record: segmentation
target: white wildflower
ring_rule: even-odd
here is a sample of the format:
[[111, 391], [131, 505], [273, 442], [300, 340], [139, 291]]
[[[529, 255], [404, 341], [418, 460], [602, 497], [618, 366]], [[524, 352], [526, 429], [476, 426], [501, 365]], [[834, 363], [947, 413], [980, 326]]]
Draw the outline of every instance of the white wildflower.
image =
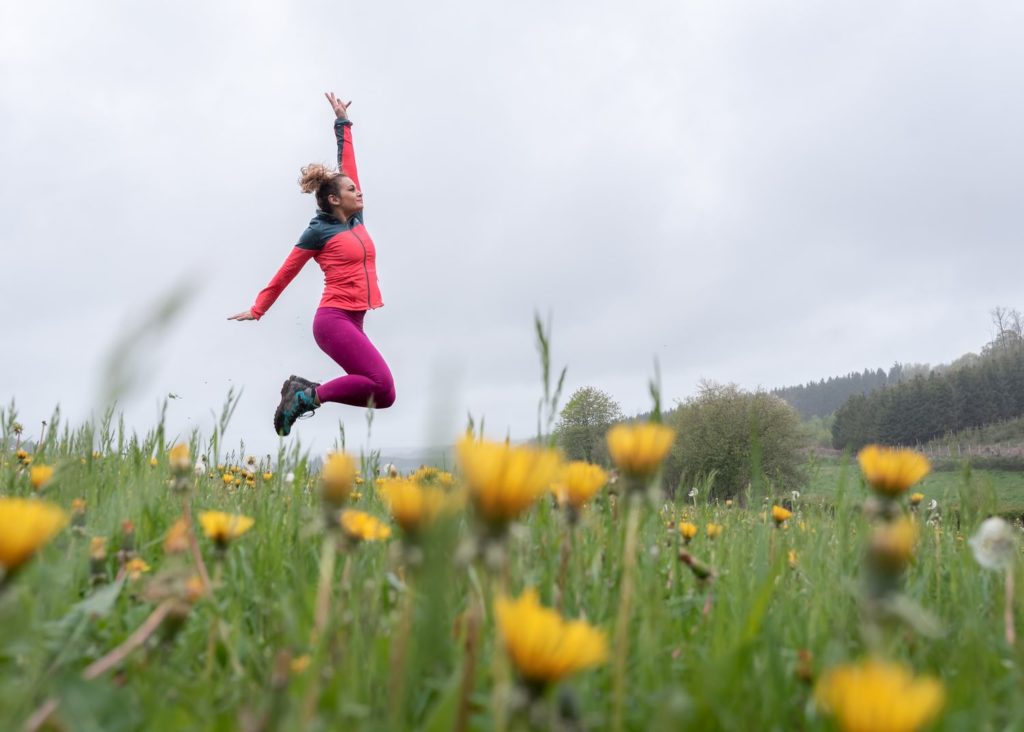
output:
[[294, 473], [290, 471], [285, 475], [284, 480], [286, 484], [293, 484], [295, 477]]

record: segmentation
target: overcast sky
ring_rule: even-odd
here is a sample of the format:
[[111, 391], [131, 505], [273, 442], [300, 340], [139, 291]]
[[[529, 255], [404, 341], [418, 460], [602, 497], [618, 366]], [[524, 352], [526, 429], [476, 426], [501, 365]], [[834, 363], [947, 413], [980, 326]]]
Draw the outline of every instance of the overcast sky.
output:
[[[322, 381], [340, 374], [312, 340], [311, 320], [321, 294], [322, 273], [312, 261], [259, 323], [228, 322], [225, 317], [248, 307], [288, 254], [316, 206], [295, 184], [302, 164], [334, 159], [332, 118], [323, 90], [349, 99], [369, 230], [376, 244], [384, 308], [367, 314], [366, 331], [392, 366], [398, 395], [394, 408], [376, 413], [370, 445], [390, 449], [449, 442], [471, 411], [494, 437], [534, 433], [540, 380], [532, 330], [535, 310], [553, 319], [554, 364], [568, 366], [566, 393], [586, 384], [605, 389], [630, 413], [648, 409], [647, 382], [658, 358], [667, 402], [693, 394], [700, 378], [771, 388], [901, 361], [939, 363], [979, 348], [991, 335], [988, 311], [996, 305], [1024, 308], [1024, 147], [1023, 5], [1011, 2], [725, 2], [268, 2], [33, 2], [0, 3], [0, 244], [2, 248], [0, 398], [13, 399], [31, 433], [58, 403], [73, 423], [84, 421], [99, 403], [106, 362], [119, 338], [146, 321], [157, 303], [186, 281], [196, 288], [171, 326], [140, 342], [142, 379], [124, 400], [129, 423], [142, 432], [154, 424], [161, 399], [175, 392], [167, 412], [171, 431], [210, 427], [229, 387], [245, 388], [229, 438], [260, 454], [278, 449], [271, 421], [281, 382], [291, 372]], [[317, 453], [329, 447], [343, 419], [351, 446], [367, 444], [363, 411], [329, 404], [293, 432]]]

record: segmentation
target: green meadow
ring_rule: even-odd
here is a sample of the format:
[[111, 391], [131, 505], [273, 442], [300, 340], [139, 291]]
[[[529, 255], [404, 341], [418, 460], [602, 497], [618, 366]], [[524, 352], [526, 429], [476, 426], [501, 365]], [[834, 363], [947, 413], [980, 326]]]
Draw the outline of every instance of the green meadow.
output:
[[[350, 545], [328, 560], [318, 476], [297, 440], [267, 463], [256, 460], [253, 485], [224, 483], [224, 472], [245, 476], [246, 457], [196, 433], [190, 439], [191, 461], [205, 455], [210, 469], [189, 475], [186, 495], [172, 490], [168, 441], [160, 425], [145, 435], [53, 424], [31, 461], [57, 468], [51, 481], [36, 492], [12, 448], [1, 454], [0, 495], [48, 501], [71, 513], [73, 500], [85, 500], [85, 516], [59, 533], [0, 589], [0, 703], [4, 729], [101, 730], [600, 730], [822, 730], [839, 728], [815, 700], [815, 686], [829, 669], [873, 655], [942, 681], [944, 708], [929, 730], [1016, 730], [1024, 717], [1024, 652], [1005, 640], [1003, 577], [978, 566], [967, 540], [987, 514], [1024, 508], [1022, 476], [988, 471], [932, 473], [918, 488], [941, 508], [927, 524], [927, 510], [914, 514], [921, 536], [900, 584], [909, 610], [880, 621], [865, 608], [864, 548], [870, 525], [861, 508], [868, 495], [855, 464], [815, 462], [802, 495], [750, 495], [731, 506], [649, 492], [602, 491], [584, 508], [575, 527], [550, 497], [542, 497], [506, 535], [503, 567], [466, 557], [463, 549], [478, 529], [465, 510], [441, 520], [413, 547], [393, 523], [390, 539]], [[514, 598], [528, 587], [568, 618], [584, 618], [609, 638], [609, 659], [543, 690], [522, 688], [495, 622], [495, 599], [504, 593]], [[196, 571], [192, 555], [167, 555], [164, 540], [187, 502], [211, 589], [177, 606], [142, 642], [131, 646], [180, 579]], [[203, 535], [197, 517], [210, 509], [252, 517], [254, 526], [221, 551]], [[373, 460], [362, 460], [363, 478], [351, 506], [390, 521], [377, 489]], [[629, 511], [636, 511], [637, 541], [632, 561], [624, 555]], [[132, 580], [121, 569], [132, 550], [149, 568]], [[795, 514], [777, 529], [768, 508], [784, 501]], [[676, 526], [683, 520], [700, 527], [697, 536], [685, 547]], [[702, 579], [680, 557], [681, 550], [712, 572]], [[326, 591], [327, 615], [316, 629], [318, 594]], [[132, 649], [105, 666], [96, 664], [127, 644]], [[107, 539], [101, 558], [90, 558], [97, 536]], [[704, 528], [719, 523], [722, 534], [711, 540]], [[125, 539], [125, 521], [134, 527], [134, 540]], [[1012, 612], [1020, 623], [1020, 590]]]

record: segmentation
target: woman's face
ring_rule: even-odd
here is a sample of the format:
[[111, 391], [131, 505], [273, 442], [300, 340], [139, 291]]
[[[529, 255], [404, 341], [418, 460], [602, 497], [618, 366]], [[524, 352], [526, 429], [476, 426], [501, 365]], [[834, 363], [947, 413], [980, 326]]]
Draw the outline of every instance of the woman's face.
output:
[[332, 195], [331, 199], [338, 199], [337, 206], [341, 211], [346, 219], [357, 213], [363, 209], [363, 204], [362, 193], [356, 186], [354, 180], [345, 176], [341, 176], [336, 183], [337, 195]]

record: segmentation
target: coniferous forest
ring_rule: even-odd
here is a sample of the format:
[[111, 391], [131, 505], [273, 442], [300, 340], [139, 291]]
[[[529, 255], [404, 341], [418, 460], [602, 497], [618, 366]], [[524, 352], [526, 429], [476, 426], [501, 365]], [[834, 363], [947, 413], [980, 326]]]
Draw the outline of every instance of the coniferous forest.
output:
[[1024, 416], [1024, 341], [1018, 333], [1006, 331], [985, 347], [980, 358], [971, 365], [920, 375], [869, 393], [854, 395], [836, 411], [833, 427], [833, 446], [840, 449], [858, 449], [867, 444], [914, 445], [954, 432]]

